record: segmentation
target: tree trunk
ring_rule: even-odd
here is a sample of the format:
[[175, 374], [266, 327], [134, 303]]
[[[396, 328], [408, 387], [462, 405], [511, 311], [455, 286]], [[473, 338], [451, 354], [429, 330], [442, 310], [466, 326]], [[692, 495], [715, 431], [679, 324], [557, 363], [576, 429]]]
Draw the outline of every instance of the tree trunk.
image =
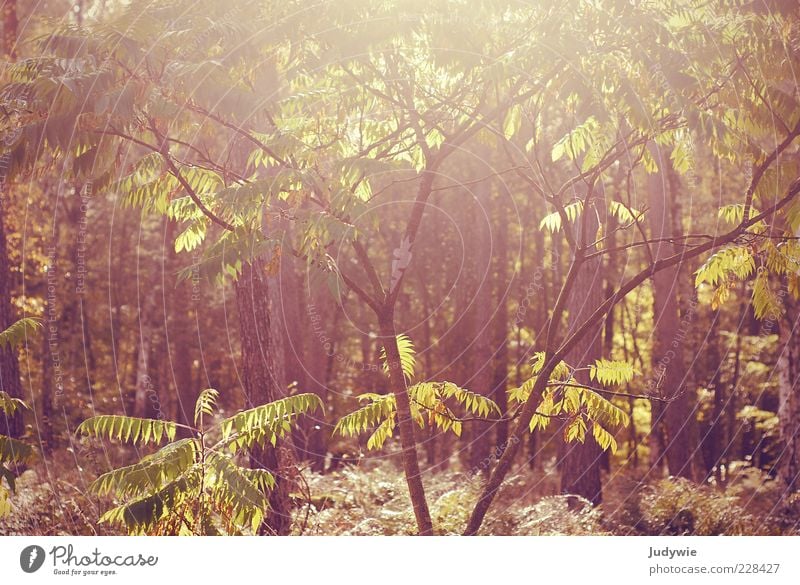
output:
[[[602, 450], [591, 437], [591, 429], [588, 429], [585, 442], [567, 443], [560, 438], [560, 450], [559, 467], [561, 474], [561, 493], [580, 496], [598, 505], [602, 499], [601, 474]], [[602, 302], [604, 294], [602, 263], [600, 257], [585, 261], [580, 267], [567, 306], [569, 316], [568, 337], [590, 316]], [[597, 330], [583, 337], [567, 355], [566, 362], [575, 367], [583, 368], [602, 356], [602, 339], [603, 323], [597, 325]], [[576, 237], [578, 241], [593, 242], [598, 229], [597, 217], [592, 208], [586, 211], [584, 238]], [[583, 371], [576, 374], [576, 383], [590, 385], [591, 381], [587, 373]]]
[[[298, 272], [295, 259], [287, 255], [282, 258], [280, 270], [280, 302], [279, 309], [285, 326], [283, 332], [284, 340], [285, 377], [287, 384], [295, 386], [298, 392], [312, 392], [318, 395], [324, 404], [327, 404], [326, 381], [313, 379], [324, 377], [324, 369], [319, 367], [325, 363], [324, 359], [311, 360], [314, 344], [323, 344], [314, 335], [313, 325], [310, 321], [306, 305], [301, 276]], [[299, 422], [293, 434], [294, 444], [299, 458], [309, 462], [311, 469], [322, 472], [324, 468], [326, 453], [326, 433], [323, 427], [325, 418], [324, 413], [318, 418], [314, 416], [304, 416]], [[323, 321], [323, 317], [317, 316], [319, 320], [315, 326], [326, 328], [328, 324]]]
[[[474, 273], [476, 285], [475, 294], [470, 312], [472, 328], [470, 337], [472, 342], [470, 379], [467, 383], [467, 388], [479, 394], [490, 396], [493, 392], [493, 351], [491, 346], [492, 338], [492, 287], [493, 283], [491, 255], [492, 251], [491, 227], [490, 222], [491, 186], [487, 179], [475, 186], [475, 198], [472, 216], [472, 260], [470, 268]], [[469, 424], [469, 467], [473, 473], [487, 473], [491, 462], [492, 440], [491, 435], [492, 423], [480, 420], [475, 420]]]
[[146, 290], [140, 292], [139, 313], [139, 336], [136, 366], [136, 377], [133, 408], [134, 416], [141, 417], [149, 417], [154, 415], [150, 406], [155, 390], [152, 374], [155, 370], [155, 352], [153, 351], [154, 323], [153, 323], [156, 310], [156, 287], [158, 271], [154, 269], [152, 277], [148, 283], [144, 284]]
[[[271, 402], [285, 396], [285, 389], [282, 353], [283, 347], [279, 336], [275, 330], [280, 331], [274, 310], [275, 293], [280, 291], [270, 280], [265, 272], [266, 267], [263, 260], [258, 259], [251, 263], [243, 263], [242, 272], [235, 284], [235, 293], [239, 317], [242, 358], [242, 381], [248, 408]], [[270, 509], [259, 532], [280, 535], [288, 534], [291, 526], [291, 511], [289, 495], [291, 483], [288, 473], [291, 462], [286, 440], [278, 442], [276, 448], [253, 449], [250, 466], [269, 470], [275, 478], [276, 483], [269, 497]]]
[[390, 390], [395, 395], [399, 431], [402, 451], [402, 460], [410, 497], [420, 535], [427, 536], [433, 534], [432, 523], [428, 507], [417, 456], [413, 422], [411, 417], [410, 404], [404, 375], [402, 370], [392, 313], [387, 310], [386, 314], [379, 315], [379, 327], [386, 354], [386, 360], [389, 372]]
[[3, 51], [5, 58], [11, 61], [16, 60], [16, 49], [18, 34], [17, 0], [5, 0], [2, 7], [3, 27]]
[[707, 451], [710, 455], [706, 471], [706, 478], [715, 477], [717, 486], [722, 486], [725, 479], [723, 475], [723, 460], [727, 445], [725, 423], [724, 417], [726, 398], [725, 388], [722, 381], [722, 371], [724, 359], [720, 350], [719, 333], [719, 324], [720, 316], [719, 311], [715, 311], [712, 316], [712, 321], [708, 339], [708, 344], [706, 370], [712, 372], [711, 380], [708, 385], [713, 394], [713, 408], [707, 436]]
[[[170, 356], [172, 374], [175, 390], [174, 395], [176, 418], [184, 424], [193, 424], [194, 406], [200, 390], [194, 383], [192, 374], [193, 362], [192, 316], [196, 314], [202, 302], [199, 274], [192, 276], [191, 281], [175, 282], [169, 297], [170, 301], [169, 309], [170, 339], [172, 347]], [[174, 248], [170, 253], [171, 276], [178, 272], [181, 264]], [[174, 232], [167, 235], [167, 242], [174, 242]]]
[[[5, 217], [8, 198], [6, 191], [10, 159], [7, 154], [0, 158], [0, 331], [4, 330], [16, 321], [11, 303], [12, 295], [10, 261], [7, 247]], [[0, 347], [0, 389], [15, 398], [24, 399], [16, 347]], [[14, 61], [16, 54], [17, 28], [16, 0], [7, 0], [3, 5], [3, 54], [8, 61]], [[0, 414], [0, 433], [15, 438], [21, 437], [24, 429], [21, 409], [17, 409], [14, 415]]]
[[492, 344], [495, 354], [492, 388], [492, 399], [500, 408], [503, 414], [503, 420], [494, 424], [496, 432], [495, 439], [496, 452], [500, 454], [505, 447], [508, 439], [508, 421], [505, 417], [507, 409], [507, 397], [506, 392], [508, 377], [508, 339], [509, 335], [508, 318], [508, 299], [511, 284], [508, 280], [508, 217], [507, 208], [503, 199], [505, 192], [501, 191], [495, 205], [497, 212], [496, 223], [498, 227], [497, 236], [497, 252], [495, 256], [495, 297], [497, 305], [496, 312], [494, 316], [494, 339]]
[[[659, 452], [651, 460], [654, 469], [659, 468], [665, 457], [670, 475], [694, 479], [693, 455], [694, 417], [688, 388], [684, 386], [684, 373], [683, 344], [685, 333], [681, 331], [681, 324], [678, 301], [680, 264], [655, 273], [652, 279], [653, 289], [654, 337], [652, 359], [654, 369], [649, 390], [661, 395], [667, 400], [653, 418], [653, 430], [657, 432], [663, 423], [665, 438], [663, 452]], [[662, 173], [655, 173], [648, 176], [649, 223], [652, 239], [673, 237], [667, 173], [668, 159], [658, 158], [659, 152], [653, 151]], [[651, 246], [653, 257], [656, 261], [673, 255], [676, 251], [670, 243], [658, 242]]]
[[47, 454], [52, 450], [53, 431], [53, 410], [54, 396], [60, 396], [63, 392], [63, 374], [60, 356], [60, 327], [59, 310], [57, 300], [59, 293], [59, 282], [60, 278], [58, 256], [60, 233], [57, 206], [53, 218], [53, 227], [48, 250], [48, 258], [44, 304], [43, 342], [42, 365], [41, 410], [42, 417], [39, 432], [43, 449]]
[[779, 475], [787, 487], [787, 493], [800, 490], [800, 343], [796, 340], [800, 327], [800, 313], [797, 302], [792, 299], [786, 301], [787, 312], [780, 324], [779, 339], [779, 355], [777, 364], [779, 397], [779, 410], [778, 410], [782, 448], [778, 466]]

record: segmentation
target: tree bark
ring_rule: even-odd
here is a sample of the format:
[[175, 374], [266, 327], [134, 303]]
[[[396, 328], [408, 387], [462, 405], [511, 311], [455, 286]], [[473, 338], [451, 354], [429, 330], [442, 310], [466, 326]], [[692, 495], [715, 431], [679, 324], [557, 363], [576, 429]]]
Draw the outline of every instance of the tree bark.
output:
[[[6, 235], [7, 182], [10, 160], [7, 154], [0, 158], [0, 331], [4, 330], [16, 321], [12, 304], [11, 270]], [[16, 347], [0, 347], [0, 389], [15, 398], [24, 398]], [[17, 30], [18, 26], [16, 8], [17, 4], [16, 0], [7, 0], [3, 5], [2, 11], [3, 19], [3, 51], [5, 59], [12, 62], [16, 56]], [[4, 414], [0, 416], [0, 433], [15, 438], [21, 437], [24, 429], [21, 409], [17, 409], [13, 415]]]
[[778, 411], [782, 448], [778, 466], [779, 475], [787, 487], [787, 493], [800, 490], [800, 345], [796, 337], [800, 331], [800, 313], [796, 300], [786, 300], [786, 314], [780, 324], [779, 339], [779, 355], [776, 368], [778, 373], [779, 407]]
[[[657, 434], [662, 423], [666, 437], [663, 451], [651, 458], [651, 466], [657, 470], [665, 457], [671, 475], [694, 479], [694, 449], [692, 438], [695, 434], [693, 411], [688, 390], [684, 383], [685, 369], [683, 355], [683, 344], [685, 333], [681, 331], [681, 323], [678, 299], [680, 271], [680, 263], [655, 273], [652, 278], [653, 288], [654, 335], [652, 356], [653, 372], [649, 392], [662, 395], [667, 400], [653, 419], [653, 429]], [[654, 150], [654, 155], [662, 172], [648, 175], [649, 224], [652, 238], [669, 238], [673, 236], [667, 173], [668, 161]], [[671, 256], [676, 252], [670, 243], [660, 242], [652, 245], [653, 260], [658, 261]]]
[[[471, 215], [472, 245], [470, 268], [474, 273], [476, 288], [470, 313], [472, 328], [470, 337], [472, 342], [470, 379], [467, 383], [467, 388], [479, 394], [490, 397], [493, 393], [493, 382], [492, 315], [493, 311], [492, 300], [493, 279], [492, 270], [491, 203], [491, 186], [488, 180], [484, 180], [475, 187], [475, 199]], [[492, 443], [492, 423], [476, 419], [469, 424], [469, 466], [473, 473], [487, 473], [491, 459]]]
[[405, 377], [402, 370], [392, 313], [388, 311], [379, 317], [379, 327], [386, 354], [386, 361], [389, 371], [390, 389], [395, 397], [402, 452], [402, 460], [410, 497], [420, 535], [428, 536], [433, 534], [433, 529], [422, 480], [416, 449], [416, 443]]
[[[269, 281], [264, 260], [257, 259], [250, 263], [243, 264], [242, 273], [234, 284], [240, 328], [242, 359], [242, 384], [244, 388], [248, 408], [271, 402], [284, 396], [285, 389], [282, 353], [283, 348], [277, 330], [274, 307], [275, 296], [271, 289], [278, 289]], [[262, 533], [282, 535], [288, 534], [291, 526], [291, 509], [289, 495], [291, 483], [288, 473], [291, 457], [285, 452], [286, 440], [278, 442], [276, 448], [253, 449], [250, 466], [269, 470], [277, 481], [269, 496], [270, 509], [261, 528]]]
[[[559, 468], [561, 473], [560, 493], [581, 496], [596, 505], [602, 501], [602, 491], [600, 470], [603, 452], [591, 436], [591, 427], [584, 442], [568, 443], [562, 440], [560, 446]], [[580, 267], [567, 304], [568, 317], [568, 335], [572, 334], [596, 309], [601, 303], [604, 297], [603, 277], [601, 257], [597, 257], [586, 261]], [[603, 323], [597, 325], [597, 330], [583, 337], [568, 354], [566, 360], [572, 367], [583, 368], [602, 356], [602, 339]], [[583, 223], [584, 233], [583, 242], [593, 242], [599, 225], [594, 209], [589, 209]], [[590, 385], [591, 381], [584, 370], [575, 375], [576, 383]]]
[[63, 375], [60, 356], [60, 324], [58, 303], [60, 272], [58, 257], [60, 234], [57, 207], [53, 217], [53, 227], [48, 249], [48, 257], [49, 261], [47, 265], [45, 293], [43, 308], [44, 313], [42, 365], [41, 410], [42, 417], [39, 432], [43, 449], [47, 454], [52, 450], [53, 432], [53, 410], [54, 396], [60, 396], [63, 392]]
[[156, 355], [153, 350], [154, 324], [154, 319], [156, 312], [156, 288], [158, 281], [158, 271], [154, 270], [149, 280], [143, 285], [147, 289], [139, 292], [139, 336], [136, 366], [136, 377], [133, 408], [134, 416], [141, 417], [150, 417], [153, 413], [151, 407], [153, 394], [156, 390], [154, 384], [152, 374], [155, 370]]

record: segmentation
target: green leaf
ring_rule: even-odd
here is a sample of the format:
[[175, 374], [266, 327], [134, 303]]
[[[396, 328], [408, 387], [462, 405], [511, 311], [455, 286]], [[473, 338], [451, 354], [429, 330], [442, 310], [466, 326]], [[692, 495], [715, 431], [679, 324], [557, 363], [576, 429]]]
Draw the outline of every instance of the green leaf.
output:
[[602, 358], [595, 361], [595, 364], [590, 366], [590, 379], [595, 380], [605, 385], [617, 385], [629, 382], [632, 380], [636, 372], [632, 364], [624, 361], [615, 361]]
[[197, 399], [195, 407], [194, 420], [195, 424], [199, 424], [200, 420], [203, 415], [211, 416], [214, 412], [219, 394], [217, 390], [209, 388], [202, 391]]
[[712, 286], [716, 286], [721, 282], [733, 276], [741, 280], [748, 278], [752, 273], [755, 267], [755, 262], [751, 250], [744, 246], [732, 246], [718, 251], [708, 258], [704, 264], [695, 272], [695, 286], [699, 287], [702, 283], [707, 283]]
[[33, 455], [33, 448], [25, 442], [2, 435], [0, 435], [0, 464], [7, 463], [24, 463], [29, 461]]
[[27, 317], [17, 321], [0, 333], [0, 349], [5, 347], [16, 346], [26, 339], [29, 334], [33, 334], [36, 330], [42, 327], [41, 321], [37, 318]]
[[[412, 340], [404, 334], [400, 334], [396, 336], [397, 348], [400, 356], [401, 368], [405, 377], [409, 382], [414, 377], [416, 368], [415, 349]], [[384, 372], [389, 373], [389, 367], [386, 355], [386, 350], [384, 346], [381, 351], [381, 358], [383, 362], [383, 366]]]
[[522, 109], [520, 104], [515, 104], [508, 110], [503, 123], [503, 133], [506, 139], [510, 139], [517, 134], [521, 126], [522, 114]]
[[83, 435], [122, 441], [134, 444], [160, 443], [165, 438], [169, 441], [173, 441], [176, 435], [177, 425], [173, 422], [169, 422], [153, 419], [131, 417], [120, 415], [99, 415], [83, 421], [78, 427], [76, 432]]
[[564, 438], [566, 442], [576, 442], [584, 443], [587, 428], [586, 423], [583, 418], [579, 416], [571, 421], [564, 430]]

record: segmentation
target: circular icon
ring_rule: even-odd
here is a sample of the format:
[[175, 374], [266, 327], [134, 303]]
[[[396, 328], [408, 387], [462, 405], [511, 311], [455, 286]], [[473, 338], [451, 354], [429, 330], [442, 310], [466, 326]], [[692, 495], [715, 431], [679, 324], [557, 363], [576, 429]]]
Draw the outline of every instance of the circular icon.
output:
[[45, 558], [45, 551], [41, 546], [35, 545], [30, 545], [23, 549], [20, 555], [20, 565], [23, 571], [27, 573], [32, 573], [40, 569], [44, 562]]

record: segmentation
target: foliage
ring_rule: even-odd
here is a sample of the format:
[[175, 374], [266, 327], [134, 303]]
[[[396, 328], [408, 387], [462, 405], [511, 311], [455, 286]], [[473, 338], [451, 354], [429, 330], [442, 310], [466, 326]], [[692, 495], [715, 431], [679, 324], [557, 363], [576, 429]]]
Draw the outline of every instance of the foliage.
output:
[[[590, 425], [593, 439], [605, 450], [617, 451], [617, 442], [613, 433], [630, 423], [629, 415], [602, 395], [601, 391], [579, 383], [573, 376], [574, 370], [562, 361], [554, 370], [540, 402], [529, 423], [530, 432], [547, 429], [553, 419], [558, 419], [563, 424], [563, 439], [568, 442], [584, 442]], [[636, 372], [628, 362], [600, 359], [590, 366], [590, 378], [606, 385], [628, 383]], [[532, 376], [519, 387], [508, 390], [509, 401], [523, 403], [528, 400], [546, 356], [540, 352], [532, 357]]]
[[[97, 416], [83, 422], [76, 432], [89, 436], [121, 441], [131, 444], [166, 443], [163, 447], [134, 464], [114, 469], [100, 476], [89, 487], [98, 495], [113, 494], [124, 502], [103, 514], [101, 521], [123, 525], [130, 533], [169, 534], [240, 534], [248, 530], [257, 531], [268, 508], [268, 494], [276, 482], [269, 470], [244, 468], [238, 461], [255, 446], [264, 447], [290, 432], [298, 416], [322, 406], [315, 394], [298, 394], [241, 412], [210, 425], [204, 420], [215, 415], [218, 392], [212, 388], [203, 391], [195, 404], [195, 427], [155, 420], [123, 416]], [[189, 433], [189, 437], [175, 440], [178, 427]]]
[[[411, 381], [415, 377], [416, 363], [416, 352], [412, 340], [407, 336], [403, 334], [398, 334], [396, 338], [397, 347], [400, 357], [401, 368], [407, 381]], [[388, 374], [389, 370], [389, 365], [387, 360], [385, 347], [382, 347], [380, 356], [383, 363], [383, 371]]]
[[[421, 429], [429, 426], [461, 436], [463, 421], [451, 408], [457, 405], [465, 412], [481, 418], [488, 418], [491, 414], [502, 415], [500, 408], [490, 399], [480, 394], [464, 389], [453, 383], [446, 382], [422, 382], [412, 385], [407, 389], [412, 417]], [[367, 441], [367, 449], [380, 449], [388, 439], [393, 436], [396, 424], [396, 397], [392, 394], [365, 393], [358, 396], [359, 400], [366, 405], [340, 418], [333, 431], [343, 436], [357, 436], [369, 429], [373, 429]], [[399, 335], [397, 339], [404, 374], [409, 381], [415, 374], [415, 353], [412, 341], [406, 335]], [[388, 371], [385, 350], [380, 354], [384, 364], [384, 371]]]
[[27, 339], [27, 336], [33, 333], [42, 326], [38, 319], [30, 317], [26, 317], [17, 321], [0, 333], [0, 348], [17, 346]]
[[[15, 491], [16, 468], [29, 462], [33, 456], [33, 447], [26, 442], [0, 434], [0, 519], [10, 511], [9, 492], [3, 484], [3, 479], [7, 483], [11, 492]], [[22, 318], [0, 333], [0, 349], [7, 346], [14, 346], [26, 339], [27, 333], [38, 328], [42, 325], [38, 320], [31, 318]], [[5, 391], [0, 391], [0, 413], [5, 417], [9, 417], [15, 414], [18, 410], [27, 408], [26, 404], [21, 400], [8, 395]]]
[[719, 492], [712, 487], [701, 486], [682, 478], [668, 478], [644, 487], [632, 500], [628, 505], [629, 509], [635, 508], [633, 526], [642, 533], [652, 535], [720, 535], [759, 534], [759, 522], [742, 507], [735, 496]]
[[[652, 274], [651, 242], [641, 221], [647, 214], [635, 182], [659, 172], [679, 197], [692, 196], [692, 215], [673, 217], [672, 225], [689, 231], [668, 246], [687, 255], [704, 247], [703, 255], [682, 261], [694, 274], [698, 295], [716, 309], [728, 307], [719, 321], [729, 323], [737, 305], [728, 301], [750, 299], [754, 315], [769, 328], [800, 293], [800, 204], [797, 198], [770, 212], [798, 184], [797, 16], [779, 11], [766, 17], [741, 2], [698, 3], [690, 0], [470, 4], [463, 19], [464, 2], [330, 2], [309, 12], [303, 2], [131, 0], [70, 25], [72, 16], [43, 26], [21, 46], [36, 53], [4, 68], [0, 124], [8, 139], [1, 145], [20, 202], [33, 201], [50, 213], [47, 197], [55, 180], [71, 188], [90, 185], [96, 195], [93, 222], [116, 217], [111, 211], [120, 203], [134, 228], [139, 219], [161, 220], [175, 239], [167, 244], [192, 264], [179, 272], [194, 281], [235, 279], [249, 260], [295, 256], [322, 275], [342, 303], [341, 291], [372, 288], [381, 308], [399, 296], [410, 314], [424, 306], [427, 315], [428, 292], [450, 299], [458, 241], [419, 217], [419, 238], [403, 239], [401, 256], [415, 257], [417, 294], [395, 287], [400, 257], [388, 290], [369, 270], [370, 258], [389, 257], [406, 216], [390, 210], [390, 202], [407, 201], [408, 185], [425, 186], [447, 213], [457, 210], [473, 180], [474, 157], [503, 176], [521, 225], [507, 226], [495, 208], [487, 216], [513, 239], [520, 235], [520, 258], [507, 259], [504, 268], [522, 274], [531, 268], [528, 258], [554, 257], [554, 269], [543, 278], [544, 290], [512, 323], [519, 335], [506, 349], [518, 350], [518, 358], [541, 348], [540, 323], [551, 319], [553, 338], [546, 340], [549, 353], [564, 337], [564, 316], [545, 304], [559, 295], [564, 272], [579, 249], [571, 240], [580, 221], [591, 217], [600, 223], [596, 247], [610, 291], [630, 267]], [[529, 421], [522, 421], [533, 433], [553, 432], [582, 443], [587, 435], [614, 452], [622, 428], [629, 424], [623, 396], [613, 395], [604, 387], [616, 385], [620, 395], [641, 384], [633, 364], [648, 368], [655, 348], [646, 336], [637, 298], [635, 329], [610, 331], [633, 295], [653, 293], [643, 285], [625, 294], [620, 305], [608, 307], [610, 356], [592, 363], [558, 364], [539, 395], [531, 396], [545, 356], [534, 359], [529, 377], [520, 366], [509, 413], [484, 396], [489, 388], [478, 388], [474, 394], [450, 382], [414, 382], [417, 364], [412, 342], [397, 336], [402, 368], [416, 424], [460, 435], [465, 417], [519, 420], [515, 415], [531, 400], [539, 406]], [[248, 485], [263, 488], [268, 476], [237, 479], [236, 459], [290, 431], [294, 405], [244, 414], [214, 428], [226, 458], [204, 457], [204, 441], [175, 439], [215, 415], [216, 393], [202, 393], [191, 429], [157, 419], [100, 416], [81, 428], [86, 434], [161, 449], [96, 488], [126, 499], [154, 495], [148, 484], [169, 485], [190, 476], [198, 458], [247, 500]], [[370, 429], [367, 447], [385, 447], [396, 429], [396, 396], [371, 392], [360, 397], [364, 405], [337, 423], [338, 435], [354, 436]], [[138, 348], [114, 329], [94, 352], [101, 356], [86, 395], [118, 400], [109, 389], [118, 356], [135, 361]], [[737, 414], [759, 432], [773, 438], [780, 421], [759, 401], [757, 410], [745, 406]], [[432, 346], [445, 339], [460, 307], [445, 303], [429, 336]], [[329, 360], [331, 387], [345, 390], [365, 382]], [[126, 323], [139, 288], [122, 291], [114, 324]], [[331, 341], [348, 361], [354, 335], [342, 326]], [[650, 411], [632, 429], [631, 445], [643, 445], [641, 431], [648, 432]], [[0, 334], [0, 346], [21, 340], [33, 324]], [[85, 416], [81, 392], [70, 393], [73, 421]], [[457, 500], [456, 489], [439, 494], [444, 511]], [[356, 258], [344, 257], [358, 242], [370, 248]], [[706, 195], [718, 180], [725, 202]], [[45, 300], [36, 295], [19, 301], [38, 309]], [[63, 239], [86, 232], [64, 223]], [[27, 291], [43, 290], [43, 278], [25, 284]], [[726, 373], [738, 394], [748, 385]], [[146, 229], [140, 241], [162, 240]], [[609, 359], [624, 347], [625, 361]], [[414, 209], [435, 207], [421, 198]], [[341, 404], [326, 404], [335, 418]], [[733, 237], [724, 237], [759, 216]], [[225, 495], [218, 496], [229, 506], [238, 505]]]

